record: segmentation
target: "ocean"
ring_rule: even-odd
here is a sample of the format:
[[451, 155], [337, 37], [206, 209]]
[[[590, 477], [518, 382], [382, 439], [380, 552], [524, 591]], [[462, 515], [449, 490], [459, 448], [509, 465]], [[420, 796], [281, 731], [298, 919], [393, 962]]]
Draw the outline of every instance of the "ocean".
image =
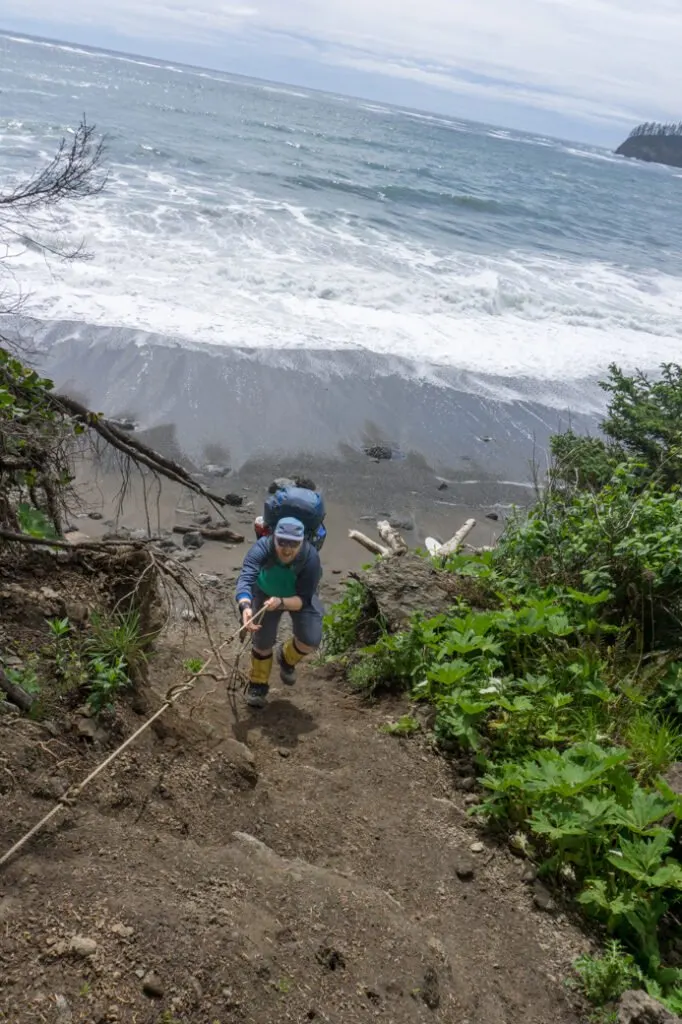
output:
[[[237, 463], [275, 440], [329, 452], [339, 441], [357, 447], [368, 436], [387, 437], [394, 446], [453, 463], [453, 431], [474, 438], [520, 432], [526, 439], [554, 428], [555, 413], [592, 424], [605, 399], [596, 383], [611, 363], [648, 370], [679, 357], [682, 334], [682, 173], [626, 160], [598, 148], [442, 116], [82, 47], [0, 35], [0, 183], [12, 183], [46, 161], [84, 113], [106, 137], [109, 183], [104, 195], [51, 213], [49, 230], [89, 246], [91, 260], [61, 265], [16, 242], [6, 287], [21, 287], [43, 362], [57, 380], [114, 413], [126, 408], [145, 427], [182, 423], [189, 447], [223, 441]], [[508, 474], [508, 456], [486, 457], [492, 472]]]

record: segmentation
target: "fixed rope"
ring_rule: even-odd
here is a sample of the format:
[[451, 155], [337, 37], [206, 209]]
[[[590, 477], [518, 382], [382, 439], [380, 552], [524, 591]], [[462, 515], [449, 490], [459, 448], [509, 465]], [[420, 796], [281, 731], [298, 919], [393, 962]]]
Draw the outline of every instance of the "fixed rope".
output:
[[[172, 687], [167, 692], [164, 702], [154, 714], [101, 763], [79, 784], [70, 787], [53, 808], [10, 848], [0, 859], [0, 867], [4, 866], [17, 852], [61, 811], [72, 805], [86, 787], [129, 747], [167, 710], [174, 705], [181, 696], [193, 689], [197, 679], [206, 674], [206, 669], [218, 656], [221, 650], [236, 640], [244, 632], [244, 627], [240, 625], [236, 632], [225, 640], [207, 657], [200, 670], [192, 674], [185, 682]], [[253, 616], [252, 623], [257, 623], [267, 610], [263, 607]]]

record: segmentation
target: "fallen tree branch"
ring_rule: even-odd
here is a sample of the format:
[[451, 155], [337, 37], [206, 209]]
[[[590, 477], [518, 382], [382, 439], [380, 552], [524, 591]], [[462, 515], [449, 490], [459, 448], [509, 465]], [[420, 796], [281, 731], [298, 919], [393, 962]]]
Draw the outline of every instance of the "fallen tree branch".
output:
[[389, 557], [392, 553], [390, 549], [382, 545], [368, 537], [364, 534], [355, 530], [349, 530], [349, 538], [355, 540], [372, 553], [384, 557]]
[[15, 704], [19, 708], [26, 713], [30, 711], [35, 698], [22, 688], [10, 682], [1, 666], [0, 668], [0, 688], [5, 694], [11, 703]]
[[178, 463], [161, 455], [104, 417], [89, 410], [80, 403], [69, 397], [50, 393], [47, 398], [60, 411], [93, 430], [112, 446], [136, 462], [144, 465], [163, 476], [182, 485], [206, 498], [217, 506], [224, 506], [226, 502], [224, 497], [207, 490], [200, 484]]
[[117, 547], [143, 548], [149, 544], [151, 540], [129, 540], [123, 539], [104, 541], [93, 540], [73, 542], [51, 538], [37, 537], [27, 534], [17, 533], [4, 528], [0, 528], [0, 540], [17, 543], [55, 548], [72, 551], [81, 549], [100, 550], [105, 551]]

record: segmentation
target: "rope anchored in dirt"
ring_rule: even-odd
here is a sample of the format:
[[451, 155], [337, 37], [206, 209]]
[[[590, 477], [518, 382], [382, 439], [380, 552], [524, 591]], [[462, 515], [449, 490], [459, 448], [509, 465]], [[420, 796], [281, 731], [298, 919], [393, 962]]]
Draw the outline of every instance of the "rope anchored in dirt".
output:
[[[0, 868], [5, 865], [39, 832], [64, 809], [72, 806], [87, 786], [93, 781], [147, 730], [159, 718], [178, 701], [180, 697], [192, 690], [198, 679], [207, 674], [206, 670], [215, 660], [220, 664], [220, 652], [236, 640], [244, 637], [244, 627], [240, 624], [239, 628], [225, 640], [208, 656], [200, 669], [192, 674], [182, 683], [172, 687], [168, 690], [164, 701], [157, 711], [149, 718], [79, 784], [71, 787], [60, 798], [53, 808], [12, 846], [0, 859]], [[252, 622], [256, 624], [266, 612], [265, 607], [254, 615]], [[235, 663], [235, 670], [232, 675], [236, 675], [241, 649]]]

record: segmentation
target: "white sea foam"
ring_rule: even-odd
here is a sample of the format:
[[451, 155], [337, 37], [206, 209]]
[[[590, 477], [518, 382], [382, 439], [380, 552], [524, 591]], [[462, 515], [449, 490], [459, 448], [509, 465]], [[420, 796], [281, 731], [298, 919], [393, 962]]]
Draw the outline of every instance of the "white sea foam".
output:
[[682, 338], [682, 297], [677, 278], [628, 273], [610, 265], [520, 254], [496, 256], [438, 252], [380, 232], [360, 232], [341, 217], [327, 224], [317, 223], [312, 211], [295, 203], [264, 199], [243, 189], [228, 190], [216, 220], [214, 189], [177, 180], [172, 174], [129, 169], [120, 173], [109, 196], [64, 212], [64, 219], [81, 216], [76, 228], [94, 245], [92, 261], [47, 267], [39, 253], [27, 250], [13, 261], [14, 271], [32, 292], [32, 309], [43, 318], [123, 326], [225, 346], [334, 349], [359, 348], [487, 374], [552, 381], [595, 376], [613, 359], [629, 369], [645, 361], [650, 365], [678, 357]]

